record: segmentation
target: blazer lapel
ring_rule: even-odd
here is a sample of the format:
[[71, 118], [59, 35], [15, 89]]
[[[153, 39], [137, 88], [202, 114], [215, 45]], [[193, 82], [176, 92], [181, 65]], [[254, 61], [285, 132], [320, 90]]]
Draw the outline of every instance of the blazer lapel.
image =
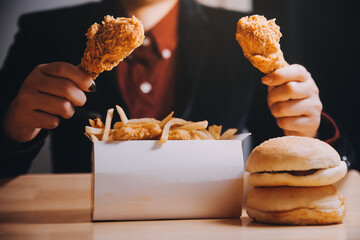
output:
[[191, 112], [193, 103], [199, 84], [200, 78], [204, 69], [204, 63], [207, 57], [207, 53], [209, 45], [207, 42], [209, 30], [207, 32], [208, 24], [208, 20], [201, 5], [192, 0], [180, 0], [179, 19], [179, 60], [178, 77], [176, 85], [175, 104], [175, 112], [183, 118], [188, 119]]

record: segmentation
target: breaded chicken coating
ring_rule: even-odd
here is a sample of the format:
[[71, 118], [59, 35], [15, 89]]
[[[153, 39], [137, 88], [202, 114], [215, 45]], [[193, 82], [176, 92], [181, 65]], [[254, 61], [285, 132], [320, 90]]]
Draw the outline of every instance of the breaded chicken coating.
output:
[[169, 133], [168, 140], [201, 140], [201, 139], [197, 134], [196, 130], [189, 131], [185, 130], [181, 130], [175, 129], [177, 130], [171, 130]]
[[262, 72], [266, 74], [270, 73], [278, 69], [288, 65], [283, 56], [283, 52], [281, 51], [279, 41], [282, 35], [279, 26], [275, 24], [275, 19], [267, 20], [264, 16], [255, 15], [248, 17], [243, 17], [238, 21], [237, 26], [236, 39], [240, 45], [246, 58], [249, 59], [252, 64]]
[[111, 16], [107, 15], [101, 25], [96, 23], [91, 26], [86, 34], [88, 39], [83, 57], [79, 66], [81, 69], [94, 79], [101, 73], [104, 71], [110, 71], [116, 66], [125, 58], [132, 53], [132, 51], [142, 44], [144, 37], [144, 28], [140, 20], [134, 16], [131, 18], [126, 18], [120, 17], [115, 19]]
[[158, 123], [148, 122], [136, 122], [128, 123], [118, 122], [114, 125], [114, 129], [112, 132], [112, 139], [115, 140], [148, 140], [153, 139], [160, 135], [162, 131], [162, 130]]

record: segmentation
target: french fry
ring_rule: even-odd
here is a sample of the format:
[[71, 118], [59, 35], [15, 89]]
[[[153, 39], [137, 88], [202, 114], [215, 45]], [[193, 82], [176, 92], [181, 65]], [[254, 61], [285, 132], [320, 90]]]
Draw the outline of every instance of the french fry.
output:
[[89, 119], [90, 126], [96, 128], [104, 128], [104, 125], [102, 121], [100, 120], [102, 119], [97, 118], [93, 120], [91, 119]]
[[94, 141], [95, 143], [95, 141], [99, 141], [99, 139], [94, 135], [90, 135], [90, 136], [93, 142]]
[[90, 126], [85, 126], [85, 133], [94, 141], [113, 141], [136, 140], [155, 140], [160, 138], [160, 142], [164, 143], [168, 140], [222, 140], [231, 139], [237, 131], [237, 129], [229, 129], [222, 134], [221, 135], [222, 126], [213, 125], [208, 127], [208, 121], [191, 122], [180, 118], [173, 118], [174, 112], [171, 113], [161, 121], [153, 118], [148, 118], [128, 119], [124, 111], [120, 106], [116, 105], [116, 110], [120, 117], [121, 121], [115, 123], [111, 129], [114, 108], [108, 109], [105, 121], [105, 125], [99, 118], [93, 120], [89, 119]]
[[100, 118], [96, 118], [95, 120], [94, 118], [94, 127], [100, 128], [104, 128], [104, 124], [101, 120]]
[[214, 139], [218, 140], [220, 137], [222, 129], [222, 126], [213, 125], [209, 127], [209, 132], [213, 137]]
[[95, 125], [94, 120], [90, 119], [89, 118], [89, 123], [91, 127], [95, 127]]
[[237, 129], [233, 128], [231, 128], [227, 130], [220, 136], [219, 140], [227, 140], [232, 138], [237, 131]]
[[167, 122], [171, 119], [174, 113], [173, 110], [167, 117], [162, 120], [159, 124], [160, 127], [163, 128]]
[[206, 121], [202, 121], [193, 123], [189, 123], [185, 125], [179, 127], [176, 129], [182, 130], [186, 130], [188, 131], [202, 129], [206, 129], [208, 125], [208, 121], [204, 120]]
[[129, 120], [128, 119], [123, 109], [124, 108], [119, 107], [121, 106], [116, 105], [116, 109], [119, 115], [122, 122], [127, 123], [128, 123]]
[[104, 129], [103, 128], [99, 128], [87, 126], [85, 128], [85, 133], [89, 135], [97, 135], [102, 134], [104, 133]]
[[99, 141], [99, 138], [101, 138], [103, 134], [104, 130], [103, 128], [99, 128], [88, 126], [86, 126], [85, 129], [85, 133], [94, 141]]
[[197, 132], [196, 132], [199, 137], [203, 140], [215, 140], [213, 136], [205, 129], [200, 129], [202, 130], [197, 130]]
[[174, 125], [183, 125], [188, 123], [188, 122], [182, 119], [178, 118], [172, 118], [172, 119], [168, 121], [165, 125], [163, 129], [162, 136], [161, 134], [160, 141], [161, 143], [165, 143], [167, 141], [169, 134], [170, 127]]
[[107, 111], [107, 114], [105, 122], [105, 126], [102, 138], [102, 141], [108, 141], [109, 139], [109, 134], [111, 126], [111, 123], [113, 115], [114, 109], [112, 108]]

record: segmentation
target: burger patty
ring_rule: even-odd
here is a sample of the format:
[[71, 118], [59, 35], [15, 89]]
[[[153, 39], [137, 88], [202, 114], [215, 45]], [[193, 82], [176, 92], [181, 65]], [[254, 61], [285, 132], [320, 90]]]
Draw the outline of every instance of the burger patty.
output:
[[299, 171], [280, 171], [264, 172], [257, 172], [260, 173], [270, 173], [274, 174], [281, 173], [286, 173], [290, 174], [294, 176], [304, 176], [311, 175], [318, 171], [320, 169], [309, 169], [311, 170]]

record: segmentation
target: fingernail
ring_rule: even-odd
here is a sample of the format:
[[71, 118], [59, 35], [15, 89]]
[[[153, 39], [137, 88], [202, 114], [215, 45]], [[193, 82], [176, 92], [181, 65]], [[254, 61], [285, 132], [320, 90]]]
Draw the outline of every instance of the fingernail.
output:
[[273, 82], [273, 78], [270, 76], [266, 76], [262, 78], [262, 82], [265, 84], [271, 84], [269, 83]]
[[92, 82], [89, 88], [90, 93], [91, 92], [95, 92], [97, 89], [95, 82], [92, 80]]

